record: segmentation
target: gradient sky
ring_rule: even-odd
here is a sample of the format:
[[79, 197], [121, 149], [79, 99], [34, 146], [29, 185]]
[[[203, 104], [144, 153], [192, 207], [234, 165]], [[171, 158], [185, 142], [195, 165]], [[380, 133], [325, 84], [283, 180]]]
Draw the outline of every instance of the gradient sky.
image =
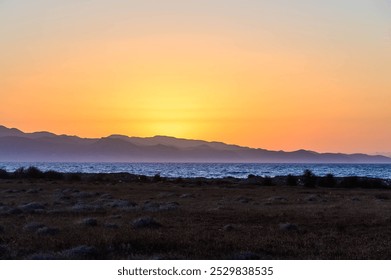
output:
[[179, 137], [212, 140], [277, 150], [295, 150], [303, 148], [324, 152], [355, 152], [391, 154], [391, 2], [384, 0], [334, 0], [324, 1], [302, 0], [143, 0], [0, 0], [0, 124], [30, 132], [44, 130], [87, 137], [100, 137], [115, 133], [136, 136], [169, 135]]

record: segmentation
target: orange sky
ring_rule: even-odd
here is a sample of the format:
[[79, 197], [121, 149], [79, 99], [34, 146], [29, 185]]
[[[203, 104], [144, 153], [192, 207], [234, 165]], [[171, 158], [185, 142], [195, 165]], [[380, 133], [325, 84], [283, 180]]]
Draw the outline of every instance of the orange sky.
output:
[[153, 1], [94, 1], [4, 0], [0, 5], [0, 124], [28, 131], [44, 130], [87, 137], [100, 137], [115, 133], [136, 136], [168, 135], [178, 137], [220, 141], [248, 146], [279, 150], [311, 149], [323, 152], [340, 152], [391, 153], [391, 33], [391, 8], [386, 1], [326, 1], [322, 4], [304, 0], [268, 1], [241, 0], [233, 1]]

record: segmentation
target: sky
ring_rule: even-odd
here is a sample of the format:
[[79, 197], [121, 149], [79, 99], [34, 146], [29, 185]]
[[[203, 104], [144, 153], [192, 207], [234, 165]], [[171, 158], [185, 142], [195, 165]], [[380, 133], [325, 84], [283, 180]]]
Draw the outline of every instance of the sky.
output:
[[84, 137], [100, 137], [115, 134], [144, 137], [162, 135], [223, 142], [258, 148], [289, 151], [307, 149], [323, 152], [391, 154], [391, 0], [334, 0], [324, 1], [302, 0], [138, 0], [0, 0], [0, 124], [28, 132], [45, 130], [60, 134], [78, 135]]

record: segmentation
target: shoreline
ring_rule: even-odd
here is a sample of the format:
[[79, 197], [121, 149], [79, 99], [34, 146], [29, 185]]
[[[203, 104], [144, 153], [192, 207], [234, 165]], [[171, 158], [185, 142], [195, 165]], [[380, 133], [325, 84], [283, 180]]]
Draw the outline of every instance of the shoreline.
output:
[[328, 174], [324, 176], [317, 176], [310, 170], [304, 170], [303, 175], [294, 175], [288, 174], [284, 176], [276, 176], [272, 177], [266, 176], [258, 176], [250, 174], [247, 178], [239, 178], [231, 176], [220, 178], [192, 177], [164, 177], [159, 174], [152, 176], [142, 175], [125, 172], [104, 173], [60, 172], [51, 170], [47, 171], [42, 171], [36, 167], [32, 166], [26, 168], [20, 168], [13, 172], [10, 172], [0, 169], [0, 180], [27, 179], [56, 180], [75, 181], [100, 182], [104, 181], [109, 182], [147, 183], [158, 182], [190, 183], [205, 184], [229, 184], [263, 186], [298, 186], [315, 187], [338, 188], [391, 188], [391, 179], [378, 178], [361, 176], [351, 176], [337, 177], [332, 174]]
[[172, 178], [176, 178], [180, 177], [185, 178], [203, 178], [217, 179], [227, 177], [231, 177], [245, 179], [249, 176], [253, 175], [257, 176], [270, 177], [286, 176], [290, 174], [297, 176], [302, 175], [305, 170], [309, 169], [318, 177], [327, 176], [330, 172], [335, 177], [349, 177], [354, 176], [383, 179], [391, 179], [391, 165], [387, 164], [287, 164], [257, 164], [245, 163], [239, 164], [223, 163], [215, 163], [211, 164], [207, 163], [41, 163], [37, 162], [33, 163], [5, 163], [0, 163], [0, 170], [12, 172], [22, 168], [26, 169], [29, 167], [34, 166], [45, 172], [52, 170], [56, 172], [69, 173], [87, 173], [92, 174], [127, 173], [139, 175], [153, 176], [160, 173], [161, 177]]

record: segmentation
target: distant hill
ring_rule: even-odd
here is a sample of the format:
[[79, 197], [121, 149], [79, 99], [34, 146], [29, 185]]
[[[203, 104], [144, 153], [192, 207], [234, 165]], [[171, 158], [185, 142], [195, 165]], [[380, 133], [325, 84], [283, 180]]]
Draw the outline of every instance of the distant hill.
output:
[[287, 163], [391, 163], [391, 158], [379, 155], [328, 153], [318, 153], [313, 151], [301, 150], [292, 152], [274, 151], [244, 147], [217, 142], [210, 142], [199, 140], [178, 139], [173, 137], [159, 136], [145, 138], [116, 135], [100, 138], [81, 138], [76, 136], [58, 135], [48, 132], [25, 133], [17, 129], [0, 126], [0, 161], [15, 161], [38, 162], [42, 161], [57, 162], [88, 162], [92, 161], [109, 162], [232, 162]]

